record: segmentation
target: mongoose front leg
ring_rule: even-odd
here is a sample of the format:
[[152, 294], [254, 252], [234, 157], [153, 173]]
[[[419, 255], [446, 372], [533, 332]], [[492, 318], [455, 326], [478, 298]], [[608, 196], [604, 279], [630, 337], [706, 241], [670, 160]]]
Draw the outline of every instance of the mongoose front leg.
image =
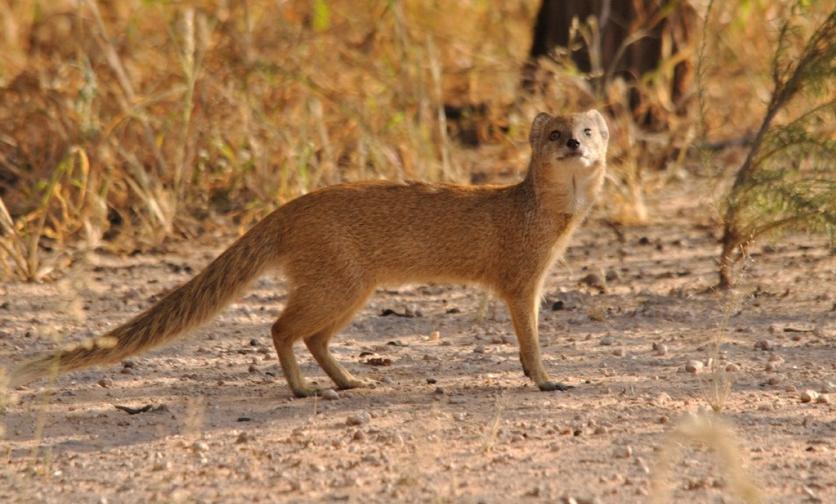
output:
[[517, 337], [520, 349], [520, 358], [525, 375], [532, 379], [542, 391], [568, 390], [573, 387], [561, 383], [552, 381], [543, 367], [539, 344], [538, 329], [538, 309], [535, 295], [527, 295], [525, 296], [509, 296], [507, 302]]

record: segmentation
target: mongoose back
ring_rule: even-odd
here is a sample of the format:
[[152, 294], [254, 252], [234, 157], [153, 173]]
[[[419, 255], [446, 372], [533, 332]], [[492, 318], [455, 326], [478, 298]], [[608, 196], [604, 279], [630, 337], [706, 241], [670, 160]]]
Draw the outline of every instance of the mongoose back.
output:
[[560, 255], [597, 196], [604, 179], [609, 132], [602, 114], [594, 110], [561, 116], [539, 113], [531, 125], [530, 138], [532, 154], [527, 176], [517, 184], [505, 186], [468, 186], [419, 183], [364, 182], [330, 186], [290, 201], [261, 220], [199, 274], [132, 319], [98, 338], [26, 362], [9, 373], [12, 387], [46, 376], [99, 364], [112, 363], [167, 342], [203, 323], [241, 295], [253, 280], [270, 269], [278, 269], [289, 281], [287, 306], [272, 327], [272, 337], [285, 378], [293, 394], [302, 397], [318, 392], [301, 375], [292, 347], [300, 339], [333, 382], [342, 390], [365, 385], [335, 360], [328, 347], [333, 336], [350, 321], [378, 286], [415, 282], [464, 282], [488, 288], [507, 304], [519, 344], [523, 372], [543, 391], [564, 390], [568, 387], [550, 379], [542, 363], [538, 339], [538, 307], [543, 281], [553, 261]]

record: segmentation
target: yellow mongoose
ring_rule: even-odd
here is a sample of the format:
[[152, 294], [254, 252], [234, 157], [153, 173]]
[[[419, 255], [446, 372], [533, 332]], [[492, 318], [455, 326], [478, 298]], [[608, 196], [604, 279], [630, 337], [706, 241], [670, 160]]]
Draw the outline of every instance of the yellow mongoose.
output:
[[494, 291], [508, 305], [519, 344], [523, 370], [543, 391], [564, 390], [568, 387], [550, 379], [542, 364], [538, 339], [538, 306], [543, 281], [552, 262], [563, 252], [570, 237], [588, 211], [603, 183], [609, 132], [603, 116], [594, 110], [555, 118], [543, 112], [534, 119], [530, 134], [532, 157], [526, 178], [518, 184], [506, 186], [467, 186], [415, 183], [362, 182], [327, 187], [293, 200], [260, 221], [198, 275], [163, 298], [152, 307], [103, 336], [20, 365], [9, 374], [12, 387], [56, 372], [60, 373], [97, 364], [112, 363], [169, 341], [202, 323], [239, 296], [250, 283], [269, 268], [278, 268], [290, 280], [287, 307], [272, 327], [272, 337], [284, 375], [294, 395], [304, 397], [318, 392], [303, 379], [291, 347], [301, 338], [323, 370], [342, 390], [364, 385], [336, 361], [327, 347], [332, 337], [352, 319], [378, 285], [410, 282], [443, 281], [479, 284]]

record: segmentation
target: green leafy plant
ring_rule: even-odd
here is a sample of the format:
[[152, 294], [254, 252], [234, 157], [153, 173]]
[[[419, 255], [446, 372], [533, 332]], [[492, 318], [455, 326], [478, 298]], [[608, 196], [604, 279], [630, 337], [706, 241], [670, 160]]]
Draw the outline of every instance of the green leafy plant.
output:
[[[836, 115], [836, 98], [828, 85], [836, 73], [836, 12], [832, 12], [808, 36], [799, 54], [793, 51], [797, 39], [804, 36], [796, 23], [804, 13], [804, 2], [798, 2], [780, 28], [772, 65], [772, 93], [765, 114], [746, 157], [736, 175], [727, 199], [719, 270], [720, 287], [727, 288], [734, 284], [734, 266], [746, 253], [748, 247], [757, 237], [786, 228], [802, 228], [826, 232], [832, 237], [836, 219], [836, 171], [833, 160], [836, 156], [836, 141], [834, 137], [833, 120]], [[802, 96], [809, 97], [798, 112], [798, 102]], [[778, 118], [783, 115], [795, 116], [779, 123]]]

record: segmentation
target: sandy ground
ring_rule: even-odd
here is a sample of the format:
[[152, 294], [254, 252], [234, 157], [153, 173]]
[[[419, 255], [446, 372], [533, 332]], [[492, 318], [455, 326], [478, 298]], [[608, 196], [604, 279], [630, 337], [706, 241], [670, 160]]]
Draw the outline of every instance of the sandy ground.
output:
[[[705, 202], [685, 194], [651, 200], [651, 213], [658, 223], [617, 233], [593, 215], [548, 279], [540, 322], [546, 366], [554, 377], [577, 387], [565, 393], [540, 393], [521, 373], [514, 336], [504, 308], [491, 300], [480, 319], [481, 293], [461, 286], [415, 285], [380, 292], [335, 341], [334, 353], [353, 373], [375, 380], [374, 389], [339, 391], [339, 399], [292, 399], [278, 368], [268, 331], [286, 299], [282, 279], [264, 278], [240, 301], [187, 339], [110, 368], [80, 372], [13, 391], [0, 420], [7, 430], [0, 444], [0, 501], [87, 502], [393, 502], [642, 502], [660, 494], [654, 484], [669, 466], [670, 502], [736, 502], [731, 474], [741, 466], [769, 502], [836, 502], [836, 419], [833, 390], [836, 370], [836, 261], [826, 240], [794, 235], [757, 247], [735, 296], [727, 297], [705, 290], [714, 283], [717, 234]], [[76, 265], [63, 281], [45, 284], [4, 283], [0, 288], [0, 365], [52, 347], [55, 334], [74, 340], [102, 332], [149, 305], [158, 293], [185, 281], [230, 242], [216, 239], [212, 245], [181, 244], [170, 253], [135, 257], [94, 256], [91, 263]], [[674, 434], [708, 406], [713, 375], [707, 367], [695, 374], [685, 369], [691, 359], [723, 371], [731, 390], [720, 416], [704, 413], [710, 425], [731, 426], [732, 435], [717, 429], [693, 442]], [[305, 375], [321, 384], [329, 383], [304, 349], [297, 349]], [[722, 462], [705, 442], [714, 439], [731, 448], [731, 462]], [[821, 399], [801, 402], [805, 389], [823, 393]], [[132, 415], [118, 406], [147, 410]]]

